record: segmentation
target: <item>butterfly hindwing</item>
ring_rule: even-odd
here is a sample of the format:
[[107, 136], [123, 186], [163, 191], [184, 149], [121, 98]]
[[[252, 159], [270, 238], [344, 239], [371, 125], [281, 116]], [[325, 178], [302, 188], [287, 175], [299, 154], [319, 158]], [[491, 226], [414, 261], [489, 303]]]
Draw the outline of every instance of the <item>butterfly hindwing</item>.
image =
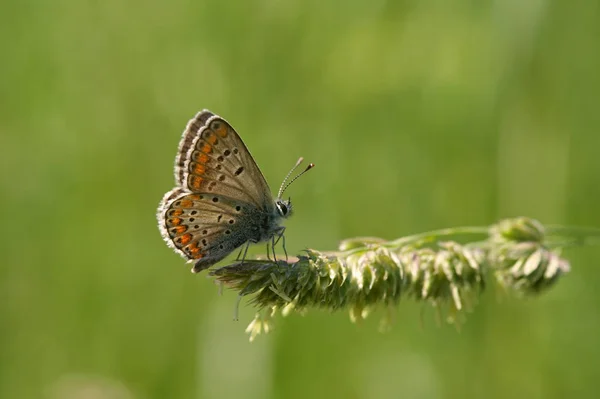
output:
[[197, 272], [209, 267], [222, 259], [247, 241], [253, 239], [251, 218], [254, 206], [241, 200], [235, 200], [216, 194], [206, 194], [190, 193], [180, 188], [176, 188], [165, 195], [159, 209], [158, 218], [162, 236], [166, 243], [182, 256], [190, 261], [196, 261], [193, 271]]

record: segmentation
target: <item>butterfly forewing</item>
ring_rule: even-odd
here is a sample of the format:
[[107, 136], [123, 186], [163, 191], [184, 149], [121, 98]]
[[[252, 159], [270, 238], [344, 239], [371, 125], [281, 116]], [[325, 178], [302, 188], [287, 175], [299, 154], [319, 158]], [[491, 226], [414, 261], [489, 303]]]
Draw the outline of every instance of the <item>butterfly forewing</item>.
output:
[[191, 121], [187, 126], [197, 126], [203, 123], [191, 144], [187, 144], [189, 137], [184, 135], [183, 140], [187, 143], [180, 146], [183, 150], [187, 148], [187, 153], [180, 173], [182, 186], [193, 192], [204, 192], [224, 195], [254, 203], [259, 208], [272, 206], [273, 200], [268, 186], [260, 170], [252, 158], [248, 150], [235, 130], [223, 119], [214, 115], [207, 117], [209, 113], [205, 111]]
[[203, 110], [189, 121], [183, 133], [179, 146], [179, 148], [175, 163], [175, 181], [178, 186], [183, 186], [184, 182], [184, 166], [187, 159], [187, 154], [195, 139], [200, 129], [205, 125], [207, 120], [215, 114], [207, 110]]

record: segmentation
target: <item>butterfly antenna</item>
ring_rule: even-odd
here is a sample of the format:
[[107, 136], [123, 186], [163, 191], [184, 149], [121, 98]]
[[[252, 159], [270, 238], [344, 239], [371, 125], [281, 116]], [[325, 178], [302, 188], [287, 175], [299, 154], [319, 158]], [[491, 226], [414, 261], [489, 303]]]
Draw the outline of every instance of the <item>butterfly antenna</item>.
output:
[[283, 193], [285, 184], [289, 177], [293, 172], [303, 161], [303, 157], [300, 157], [296, 163], [288, 173], [283, 180], [280, 187], [278, 194], [278, 198], [280, 198], [282, 193]]
[[312, 163], [311, 163], [300, 173], [290, 180], [288, 181], [289, 177], [299, 165], [303, 162], [303, 158], [301, 157], [300, 157], [294, 166], [288, 173], [284, 179], [280, 187], [278, 194], [278, 198], [281, 198], [282, 195], [285, 191], [292, 183], [309, 170], [316, 166]]

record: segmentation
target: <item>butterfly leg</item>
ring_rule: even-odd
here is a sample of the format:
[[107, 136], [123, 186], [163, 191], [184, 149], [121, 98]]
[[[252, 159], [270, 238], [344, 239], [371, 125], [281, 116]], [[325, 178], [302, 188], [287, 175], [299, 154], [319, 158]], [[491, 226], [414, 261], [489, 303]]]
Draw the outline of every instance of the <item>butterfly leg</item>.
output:
[[286, 263], [288, 260], [288, 254], [286, 248], [286, 243], [285, 236], [282, 231], [281, 235], [282, 241], [282, 246], [286, 259]]
[[273, 256], [273, 261], [276, 262], [277, 262], [276, 254], [275, 251], [275, 247], [277, 243], [275, 240], [275, 235], [273, 235], [271, 239], [272, 244], [271, 247], [272, 252]]
[[236, 260], [240, 261], [240, 256], [242, 253], [243, 250], [243, 255], [241, 259], [241, 264], [243, 264], [246, 257], [247, 253], [250, 243], [250, 241], [247, 241], [244, 248], [240, 248], [240, 252], [239, 252], [237, 257]]
[[242, 252], [244, 248], [245, 247], [240, 247], [240, 252], [239, 250], [238, 254], [236, 258], [236, 261], [239, 261], [242, 254]]
[[275, 240], [275, 234], [273, 237], [273, 251], [276, 244], [281, 240], [282, 240], [282, 246], [286, 259], [286, 263], [288, 260], [288, 256], [285, 243], [285, 237], [284, 233], [285, 231], [285, 227], [281, 227], [280, 231], [276, 234], [277, 235], [277, 239]]
[[270, 262], [271, 261], [270, 250], [269, 246], [269, 242], [267, 240], [266, 247], [267, 258]]

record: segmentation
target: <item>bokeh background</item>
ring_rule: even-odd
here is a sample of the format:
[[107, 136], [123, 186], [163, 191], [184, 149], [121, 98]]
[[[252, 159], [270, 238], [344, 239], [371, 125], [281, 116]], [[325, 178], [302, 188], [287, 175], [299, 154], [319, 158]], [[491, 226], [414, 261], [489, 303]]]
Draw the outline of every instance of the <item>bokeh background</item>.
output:
[[297, 213], [287, 224], [287, 249], [294, 254], [305, 248], [333, 249], [341, 239], [364, 234], [389, 238], [443, 227], [490, 224], [503, 217], [526, 215], [554, 224], [600, 226], [600, 110], [600, 7], [598, 1], [347, 1], [343, 2], [262, 0], [240, 1], [3, 1], [0, 7], [0, 207], [2, 227], [0, 235], [0, 398], [98, 399], [169, 398], [596, 398], [600, 366], [599, 247], [572, 249], [564, 253], [574, 270], [547, 294], [529, 301], [500, 296], [489, 289], [461, 329], [436, 325], [432, 310], [406, 301], [399, 307], [392, 332], [378, 333], [379, 311], [359, 326], [351, 324], [346, 313], [315, 312], [276, 319], [276, 331], [250, 344], [244, 330], [255, 311], [243, 303], [239, 322], [232, 321], [235, 293], [221, 295], [206, 274], [192, 275], [183, 260], [164, 245], [156, 228], [155, 209], [164, 192], [173, 186], [172, 165], [182, 129], [197, 111], [206, 107], [228, 119], [240, 132], [274, 190], [299, 155], [318, 165], [289, 190]]

